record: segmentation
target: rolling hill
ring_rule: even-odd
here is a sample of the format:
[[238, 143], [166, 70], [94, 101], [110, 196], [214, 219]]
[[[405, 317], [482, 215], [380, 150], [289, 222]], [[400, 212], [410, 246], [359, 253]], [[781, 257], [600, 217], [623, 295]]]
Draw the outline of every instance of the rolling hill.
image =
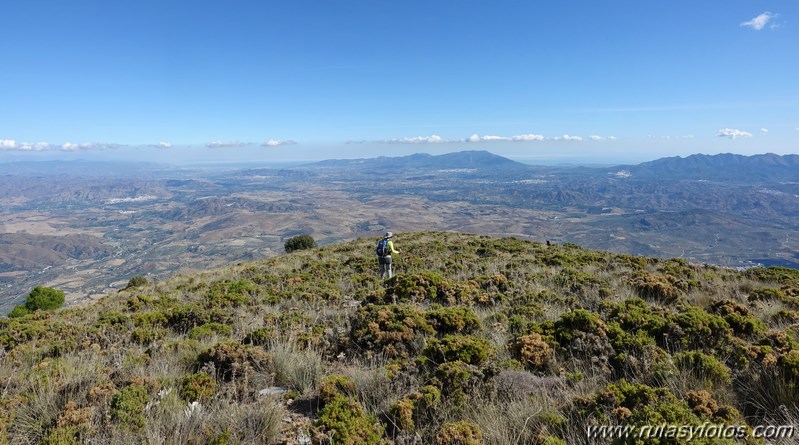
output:
[[[764, 443], [749, 434], [756, 425], [797, 425], [799, 412], [799, 271], [780, 267], [735, 270], [690, 264], [682, 259], [665, 260], [583, 249], [577, 246], [446, 232], [399, 233], [395, 242], [402, 252], [396, 259], [397, 276], [385, 282], [376, 278], [373, 237], [230, 266], [131, 287], [88, 304], [0, 321], [0, 443], [91, 443], [434, 444], [606, 444], [612, 438], [588, 437], [588, 427], [662, 425], [742, 427], [740, 439], [694, 436], [692, 444]], [[660, 436], [660, 444], [684, 443], [680, 438]], [[796, 443], [794, 438], [769, 441], [776, 444]]]

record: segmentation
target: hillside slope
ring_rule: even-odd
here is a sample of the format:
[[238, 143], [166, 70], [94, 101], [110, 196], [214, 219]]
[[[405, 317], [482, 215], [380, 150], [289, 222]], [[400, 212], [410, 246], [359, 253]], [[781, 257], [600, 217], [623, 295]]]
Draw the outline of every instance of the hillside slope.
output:
[[[84, 306], [0, 321], [0, 443], [154, 443], [379, 444], [610, 444], [610, 439], [586, 438], [586, 425], [763, 425], [799, 424], [799, 271], [784, 268], [752, 269], [745, 272], [588, 250], [572, 245], [547, 245], [508, 238], [427, 232], [399, 234], [395, 278], [382, 283], [375, 275], [374, 239], [363, 239], [229, 267], [125, 290]], [[742, 444], [731, 439], [697, 438], [691, 444]], [[658, 444], [685, 443], [683, 438], [663, 438]]]

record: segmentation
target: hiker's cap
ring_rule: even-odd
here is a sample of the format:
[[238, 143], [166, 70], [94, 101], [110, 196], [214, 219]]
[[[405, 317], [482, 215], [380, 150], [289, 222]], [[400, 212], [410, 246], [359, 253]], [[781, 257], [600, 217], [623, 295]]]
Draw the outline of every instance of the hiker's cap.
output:
[[386, 238], [390, 238], [393, 237], [393, 233], [391, 232], [386, 232], [384, 237]]

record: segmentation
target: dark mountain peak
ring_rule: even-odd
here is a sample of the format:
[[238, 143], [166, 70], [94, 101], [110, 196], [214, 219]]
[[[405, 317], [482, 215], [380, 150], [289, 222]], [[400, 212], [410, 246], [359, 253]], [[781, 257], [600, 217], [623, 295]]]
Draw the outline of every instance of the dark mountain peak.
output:
[[476, 168], [485, 167], [508, 166], [519, 166], [524, 164], [513, 161], [509, 159], [489, 152], [484, 150], [472, 150], [470, 151], [462, 151], [435, 156], [437, 162], [442, 163], [450, 163], [456, 167], [453, 168]]

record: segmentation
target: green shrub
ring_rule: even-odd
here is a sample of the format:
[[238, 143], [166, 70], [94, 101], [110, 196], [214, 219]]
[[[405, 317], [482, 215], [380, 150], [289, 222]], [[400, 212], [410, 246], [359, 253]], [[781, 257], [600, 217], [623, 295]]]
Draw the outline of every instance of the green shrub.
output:
[[130, 289], [140, 287], [148, 284], [148, 282], [146, 278], [140, 275], [136, 275], [130, 279], [127, 284], [126, 289]]
[[778, 358], [778, 365], [785, 379], [795, 386], [796, 389], [799, 389], [799, 350], [792, 350]]
[[698, 391], [689, 391], [686, 393], [685, 400], [695, 415], [703, 419], [711, 419], [716, 422], [722, 422], [725, 424], [731, 424], [740, 419], [741, 419], [740, 413], [734, 408], [728, 405], [721, 405], [713, 398], [712, 394], [704, 390]]
[[[704, 391], [687, 393], [686, 400], [681, 400], [666, 388], [656, 388], [622, 379], [618, 382], [610, 384], [589, 398], [577, 399], [576, 407], [576, 419], [590, 419], [601, 424], [624, 424], [638, 427], [648, 425], [674, 425], [697, 426], [711, 422], [729, 424], [743, 424], [743, 420], [737, 411], [730, 407], [720, 406]], [[731, 445], [739, 443], [736, 439], [694, 437], [692, 442], [704, 445], [716, 445], [720, 444]], [[685, 443], [684, 436], [662, 436], [649, 443], [675, 445]]]
[[415, 430], [417, 419], [422, 418], [426, 411], [433, 409], [440, 403], [441, 397], [441, 391], [434, 386], [428, 385], [423, 388], [418, 392], [414, 392], [402, 398], [390, 407], [388, 415], [393, 425], [401, 431], [410, 432]]
[[84, 442], [80, 440], [80, 429], [76, 426], [69, 426], [67, 427], [57, 427], [52, 429], [49, 434], [39, 443], [42, 445], [79, 445]]
[[468, 396], [474, 392], [485, 379], [485, 376], [478, 367], [459, 361], [453, 361], [440, 364], [435, 369], [433, 383], [441, 390], [442, 400], [446, 402], [447, 406], [453, 410], [459, 412], [465, 408]]
[[426, 312], [426, 318], [434, 328], [439, 335], [446, 334], [466, 334], [476, 332], [480, 327], [480, 323], [472, 308], [466, 307], [445, 307]]
[[277, 338], [277, 334], [274, 327], [265, 327], [257, 329], [250, 333], [244, 338], [243, 343], [258, 346], [263, 346], [268, 344]]
[[611, 307], [608, 313], [608, 321], [616, 321], [622, 329], [628, 332], [641, 331], [650, 336], [655, 336], [663, 332], [666, 327], [669, 323], [668, 314], [664, 309], [659, 307], [650, 305], [640, 298], [631, 298]]
[[770, 288], [762, 288], [751, 291], [748, 298], [750, 302], [757, 301], [762, 301], [767, 302], [778, 301], [782, 300], [785, 296], [784, 292], [778, 289]]
[[150, 398], [147, 390], [144, 386], [136, 385], [130, 385], [125, 387], [112, 397], [111, 402], [111, 418], [123, 426], [136, 430], [143, 428], [145, 424], [145, 418], [144, 413], [145, 407]]
[[64, 304], [65, 298], [63, 291], [41, 286], [36, 286], [26, 297], [25, 305], [18, 305], [7, 315], [11, 318], [16, 318], [21, 317], [38, 310], [47, 311], [51, 311], [59, 308]]
[[9, 318], [17, 318], [25, 316], [31, 313], [30, 312], [24, 305], [16, 305], [8, 315]]
[[128, 310], [133, 312], [140, 311], [143, 307], [147, 306], [148, 307], [153, 305], [153, 299], [149, 297], [142, 295], [134, 295], [127, 299], [126, 303]]
[[315, 240], [309, 235], [305, 234], [301, 234], [292, 237], [285, 241], [284, 248], [286, 253], [291, 253], [296, 251], [301, 250], [311, 249], [317, 247]]
[[153, 311], [141, 312], [134, 314], [132, 318], [135, 326], [138, 327], [148, 328], [157, 327], [164, 327], [168, 325], [168, 317], [161, 311], [155, 310]]
[[15, 318], [0, 319], [0, 346], [9, 350], [19, 345], [48, 335], [52, 330], [52, 314], [48, 312], [38, 312], [21, 317]]
[[538, 435], [535, 445], [569, 445], [566, 441], [555, 436], [549, 435]]
[[443, 424], [437, 434], [435, 440], [435, 445], [484, 445], [482, 433], [478, 427], [472, 423], [467, 421], [457, 421]]
[[748, 308], [731, 301], [714, 301], [708, 309], [708, 312], [719, 315], [727, 322], [736, 336], [747, 338], [763, 334], [767, 328], [764, 322], [752, 315]]
[[241, 280], [232, 282], [226, 280], [216, 282], [211, 285], [205, 296], [205, 303], [208, 308], [221, 308], [238, 307], [252, 302], [254, 297], [258, 294], [258, 288], [256, 284], [249, 280]]
[[180, 379], [179, 393], [180, 397], [187, 402], [202, 401], [206, 401], [213, 397], [216, 392], [216, 381], [209, 375], [203, 372], [192, 374], [186, 374]]
[[485, 292], [479, 288], [476, 282], [452, 282], [438, 274], [431, 272], [423, 272], [414, 274], [398, 274], [386, 282], [387, 287], [384, 298], [386, 302], [417, 303], [427, 301], [450, 305], [478, 302], [484, 303], [488, 301]]
[[63, 291], [47, 287], [37, 286], [27, 295], [25, 305], [28, 310], [32, 312], [36, 310], [54, 310], [60, 308], [63, 304], [65, 300], [64, 293]]
[[377, 353], [381, 353], [390, 358], [406, 358], [417, 354], [422, 346], [424, 337], [435, 333], [434, 329], [427, 320], [423, 311], [417, 307], [402, 305], [368, 305], [358, 309], [351, 321], [350, 340], [356, 345], [363, 349]]
[[146, 327], [139, 327], [132, 330], [131, 333], [131, 341], [141, 345], [149, 345], [165, 337], [167, 333], [167, 330], [162, 328]]
[[383, 426], [374, 415], [367, 413], [359, 402], [353, 398], [338, 394], [319, 411], [318, 418], [315, 424], [329, 439], [329, 444], [352, 445], [376, 445], [381, 444], [384, 431]]
[[667, 275], [657, 275], [646, 272], [640, 272], [628, 282], [636, 291], [640, 297], [654, 300], [666, 303], [675, 303], [681, 298], [682, 294], [681, 290], [674, 284], [674, 278]]
[[773, 266], [766, 268], [762, 268], [762, 267], [749, 269], [747, 273], [751, 276], [763, 282], [775, 282], [784, 285], [799, 285], [799, 270], [780, 266]]
[[399, 274], [387, 281], [386, 298], [395, 298], [399, 302], [421, 302], [427, 300], [436, 300], [440, 292], [449, 287], [445, 278], [440, 275], [430, 272], [424, 272], [416, 274]]
[[322, 403], [330, 403], [336, 396], [341, 395], [348, 397], [354, 396], [357, 392], [357, 388], [354, 382], [349, 377], [341, 375], [331, 375], [324, 378], [320, 384], [319, 389], [319, 396]]
[[550, 345], [546, 343], [538, 333], [531, 334], [518, 337], [513, 340], [510, 346], [513, 355], [525, 368], [535, 371], [542, 371], [548, 368], [553, 358], [554, 352]]
[[531, 330], [541, 335], [542, 339], [553, 346], [558, 345], [559, 349], [556, 353], [565, 354], [568, 359], [590, 360], [597, 369], [603, 372], [611, 372], [610, 358], [616, 355], [608, 335], [608, 327], [598, 314], [582, 309], [577, 309], [563, 314], [559, 320], [532, 325]]
[[605, 284], [595, 276], [589, 273], [569, 267], [563, 267], [557, 275], [553, 279], [554, 283], [569, 292], [576, 293], [583, 293], [590, 288]]
[[200, 369], [207, 364], [212, 364], [217, 375], [221, 380], [230, 381], [247, 374], [252, 371], [263, 369], [271, 360], [270, 356], [264, 352], [252, 346], [229, 342], [225, 342], [217, 344], [202, 352], [198, 357], [196, 363], [196, 369]]
[[732, 330], [725, 319], [717, 315], [709, 313], [697, 307], [688, 306], [679, 313], [670, 317], [670, 324], [666, 328], [663, 336], [658, 337], [658, 341], [664, 348], [669, 349], [678, 346], [684, 349], [711, 350], [727, 344], [731, 341]]
[[771, 333], [758, 342], [759, 345], [766, 345], [771, 347], [782, 355], [792, 350], [799, 350], [799, 342], [794, 334], [789, 329], [784, 331], [779, 331]]
[[509, 280], [504, 274], [497, 274], [496, 275], [475, 277], [474, 279], [482, 289], [494, 293], [502, 293], [507, 292], [510, 288]]
[[185, 333], [195, 327], [209, 323], [213, 323], [230, 324], [231, 318], [231, 310], [219, 307], [213, 307], [207, 308], [197, 303], [192, 304], [178, 305], [166, 312], [167, 320], [166, 326], [179, 333]]
[[709, 383], [715, 387], [722, 387], [731, 385], [732, 377], [729, 368], [715, 357], [698, 351], [689, 351], [682, 353], [674, 353], [673, 358], [675, 363], [680, 370], [691, 374], [701, 381]]
[[684, 258], [672, 258], [665, 261], [658, 267], [658, 271], [664, 274], [670, 275], [682, 279], [694, 279], [696, 276], [696, 272]]
[[198, 340], [211, 338], [215, 335], [226, 336], [232, 335], [232, 331], [231, 327], [220, 323], [208, 323], [194, 328], [189, 331], [188, 336], [191, 339], [198, 339]]
[[490, 355], [494, 353], [492, 342], [484, 338], [475, 336], [448, 335], [441, 339], [431, 339], [424, 351], [424, 355], [435, 364], [439, 364], [447, 362], [460, 361], [471, 365], [478, 366], [484, 365]]
[[96, 324], [96, 326], [110, 325], [113, 326], [124, 326], [130, 321], [130, 317], [128, 315], [117, 312], [101, 312], [98, 317]]
[[410, 432], [415, 431], [416, 423], [415, 400], [410, 397], [403, 397], [403, 398], [394, 403], [389, 409], [388, 415], [391, 420], [392, 425], [401, 431]]
[[575, 338], [575, 334], [579, 332], [590, 333], [603, 336], [607, 333], [607, 327], [604, 322], [598, 314], [582, 309], [578, 309], [563, 314], [560, 319], [552, 325], [553, 329], [552, 335], [561, 346], [565, 346], [573, 342]]

